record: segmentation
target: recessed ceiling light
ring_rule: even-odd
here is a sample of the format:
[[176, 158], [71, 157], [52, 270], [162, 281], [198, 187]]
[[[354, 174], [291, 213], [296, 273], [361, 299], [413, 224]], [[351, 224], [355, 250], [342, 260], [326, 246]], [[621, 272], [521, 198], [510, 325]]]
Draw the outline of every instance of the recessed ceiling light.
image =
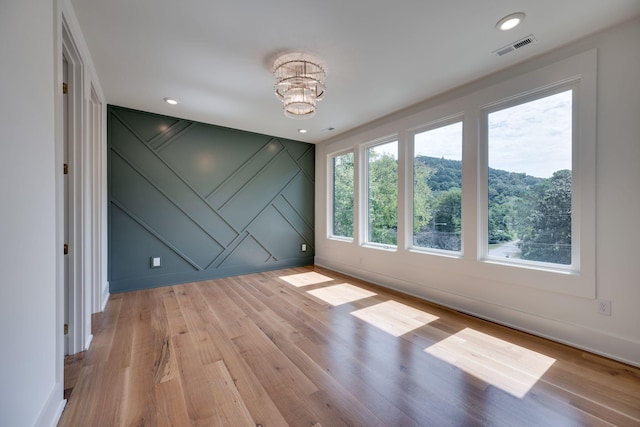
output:
[[308, 132], [307, 131], [306, 129], [305, 129], [298, 129], [298, 132], [303, 134]]
[[524, 19], [526, 15], [522, 12], [518, 12], [506, 16], [499, 20], [495, 26], [497, 30], [504, 31], [511, 30], [521, 23]]
[[176, 105], [180, 102], [177, 99], [168, 97], [166, 97], [162, 99], [167, 103], [171, 105]]

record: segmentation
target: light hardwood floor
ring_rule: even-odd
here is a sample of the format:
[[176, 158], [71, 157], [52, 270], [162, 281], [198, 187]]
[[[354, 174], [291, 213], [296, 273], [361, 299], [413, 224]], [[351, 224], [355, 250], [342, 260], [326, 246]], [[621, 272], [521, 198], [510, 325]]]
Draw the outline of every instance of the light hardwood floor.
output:
[[112, 295], [104, 313], [97, 318], [90, 350], [67, 361], [66, 378], [74, 386], [59, 426], [304, 426], [327, 427], [350, 426], [561, 426], [640, 425], [640, 369], [500, 326], [318, 268], [297, 268]]

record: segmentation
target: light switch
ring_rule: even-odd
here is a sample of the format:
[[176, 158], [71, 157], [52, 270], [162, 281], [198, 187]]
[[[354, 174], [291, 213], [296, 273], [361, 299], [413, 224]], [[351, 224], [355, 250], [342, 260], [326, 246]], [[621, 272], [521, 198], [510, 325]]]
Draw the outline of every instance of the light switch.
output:
[[151, 268], [156, 268], [161, 266], [161, 258], [159, 257], [152, 257], [151, 260]]

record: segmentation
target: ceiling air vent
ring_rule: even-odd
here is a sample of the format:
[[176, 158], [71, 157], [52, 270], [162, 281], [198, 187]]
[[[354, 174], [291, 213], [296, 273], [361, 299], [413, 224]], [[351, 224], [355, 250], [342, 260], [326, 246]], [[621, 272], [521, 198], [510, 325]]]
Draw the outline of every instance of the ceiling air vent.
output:
[[524, 47], [528, 45], [532, 44], [538, 40], [532, 35], [529, 36], [505, 46], [493, 52], [496, 56], [502, 56]]

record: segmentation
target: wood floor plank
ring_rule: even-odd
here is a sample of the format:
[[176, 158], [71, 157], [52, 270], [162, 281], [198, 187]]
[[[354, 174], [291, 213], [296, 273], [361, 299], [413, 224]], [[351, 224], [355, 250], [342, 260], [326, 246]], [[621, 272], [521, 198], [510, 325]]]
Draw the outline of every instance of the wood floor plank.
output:
[[251, 415], [238, 391], [224, 362], [222, 360], [205, 366], [205, 374], [213, 387], [215, 399], [215, 408], [218, 415], [218, 425], [255, 427], [256, 424]]
[[[317, 344], [318, 338], [314, 342], [305, 335], [297, 333], [297, 328], [287, 322], [270, 310], [266, 310], [255, 314], [256, 323], [282, 350], [286, 350], [287, 357], [291, 360], [315, 382], [322, 384], [321, 389], [331, 389], [334, 395], [341, 397], [341, 403], [345, 403], [356, 409], [358, 414], [368, 418], [352, 425], [374, 425], [376, 416], [367, 415], [369, 410], [365, 408], [360, 408], [360, 402], [352, 402], [352, 396], [348, 391], [354, 380], [358, 382], [357, 375], [353, 375], [351, 370], [344, 371], [337, 375], [330, 366], [325, 364], [326, 360], [323, 356], [326, 341], [321, 345]], [[386, 407], [381, 413], [388, 426], [397, 423], [401, 425], [418, 425], [379, 396], [374, 389], [368, 387], [364, 384], [360, 384], [360, 387], [356, 389], [356, 395], [361, 396], [363, 392], [370, 396], [375, 395], [373, 407], [377, 408]], [[238, 293], [242, 293], [243, 289], [237, 288], [232, 289]], [[336, 383], [331, 383], [335, 376], [340, 380]], [[294, 344], [301, 352], [292, 350]], [[330, 360], [342, 359], [342, 354], [341, 356]], [[346, 384], [347, 388], [340, 386], [340, 384]], [[310, 360], [304, 360], [306, 355]], [[319, 379], [324, 376], [324, 380]]]
[[298, 267], [282, 270], [113, 295], [102, 315], [94, 317], [92, 346], [85, 354], [67, 359], [65, 386], [72, 390], [59, 426], [258, 426], [267, 427], [306, 426], [448, 426], [452, 425], [531, 426], [579, 425], [594, 426], [640, 426], [640, 369], [462, 314], [352, 278], [320, 268]]
[[[304, 336], [325, 344], [333, 343], [330, 361], [335, 372], [339, 372], [353, 347], [358, 345], [362, 339], [354, 318], [349, 315], [339, 321], [347, 326], [336, 325], [336, 320], [332, 315], [327, 318], [311, 313], [296, 308], [297, 300], [288, 298], [286, 302], [278, 301], [269, 301], [271, 310], [284, 320], [297, 329], [306, 331]], [[390, 372], [394, 372], [394, 366], [390, 366], [389, 356], [373, 350], [373, 354], [367, 356], [371, 365], [362, 370], [371, 388], [382, 390], [388, 400], [406, 407], [408, 402], [414, 402], [414, 412], [420, 413], [424, 406], [418, 403], [422, 400], [431, 401], [439, 401], [443, 398], [436, 393], [425, 395], [426, 391], [408, 375], [400, 371], [400, 364], [396, 365], [402, 380], [395, 383], [389, 383], [387, 379]], [[376, 337], [370, 341], [379, 343], [376, 348], [384, 349], [387, 340], [390, 347], [396, 347], [395, 340], [384, 334], [375, 332]], [[438, 419], [441, 408], [453, 408], [454, 405], [439, 405], [439, 411], [430, 413], [431, 420]], [[397, 389], [399, 383], [405, 390]], [[304, 327], [312, 323], [314, 328]], [[351, 367], [360, 363], [353, 361]], [[305, 294], [300, 294], [300, 298], [306, 298]], [[295, 293], [288, 293], [290, 297]], [[317, 354], [322, 354], [321, 349]], [[447, 418], [441, 418], [442, 422]], [[424, 411], [422, 418], [426, 415]]]
[[204, 318], [207, 308], [200, 300], [201, 296], [196, 287], [192, 286], [184, 286], [176, 293], [178, 302], [180, 306], [183, 318], [187, 326], [189, 338], [193, 341], [191, 348], [196, 352], [201, 364], [205, 365], [219, 361], [222, 357], [216, 344], [211, 339], [207, 331]]
[[216, 304], [218, 294], [211, 292], [213, 287], [204, 282], [197, 285], [202, 297], [201, 303], [209, 307], [210, 311], [202, 311], [207, 330], [209, 334], [218, 347], [240, 394], [257, 424], [264, 427], [271, 426], [281, 426], [286, 427], [288, 424], [271, 398], [260, 382], [251, 368], [239, 354], [237, 348], [219, 326], [220, 322], [213, 309]]
[[82, 364], [84, 365], [93, 364], [98, 364], [106, 362], [113, 344], [114, 339], [123, 299], [123, 294], [111, 295], [102, 316], [100, 316], [98, 325], [92, 325], [92, 329], [96, 329], [91, 344], [92, 351], [87, 353], [86, 357]]
[[141, 292], [133, 292], [125, 298], [123, 297], [120, 309], [120, 314], [114, 327], [114, 331], [113, 343], [109, 348], [107, 363], [112, 366], [121, 368], [125, 368], [129, 366], [131, 359], [131, 350], [133, 338], [133, 317], [138, 314], [135, 304], [137, 296]]
[[153, 332], [153, 343], [154, 347], [153, 356], [153, 377], [156, 384], [160, 384], [166, 382], [179, 379], [175, 345], [172, 337], [172, 333], [169, 318], [170, 315], [166, 308], [165, 300], [173, 298], [176, 305], [175, 296], [173, 292], [163, 292], [161, 293], [153, 293], [154, 299], [151, 314], [151, 328]]
[[[322, 383], [322, 388], [332, 389], [334, 395], [340, 397], [340, 404], [346, 404], [357, 412], [358, 417], [364, 417], [358, 422], [354, 422], [350, 425], [375, 425], [376, 417], [369, 413], [369, 409], [361, 407], [361, 402], [352, 402], [352, 396], [340, 385], [345, 379], [341, 374], [339, 382], [333, 383], [333, 376], [326, 374], [321, 364], [312, 359], [311, 355], [321, 355], [323, 346], [306, 347], [313, 349], [306, 353], [296, 351], [288, 344], [289, 341], [297, 346], [302, 341], [314, 345], [312, 341], [303, 334], [299, 334], [296, 328], [270, 310], [263, 310], [255, 313], [252, 317], [260, 327], [281, 350], [288, 349], [285, 353], [290, 360], [294, 361], [299, 368], [316, 383]], [[387, 405], [386, 409], [383, 413], [383, 418], [387, 419], [387, 426], [392, 421], [406, 426], [417, 425], [403, 414]], [[234, 287], [230, 290], [247, 298], [246, 288]], [[380, 407], [382, 400], [377, 400], [375, 406]], [[327, 395], [322, 395], [320, 399], [327, 399]], [[323, 381], [319, 378], [323, 376], [327, 377]], [[331, 369], [325, 369], [332, 374]], [[305, 356], [309, 357], [309, 360], [305, 360]], [[369, 389], [369, 393], [374, 391]]]
[[179, 378], [175, 378], [163, 382], [156, 385], [154, 391], [156, 404], [157, 420], [157, 425], [164, 427], [173, 427], [183, 425], [189, 417], [181, 382]]
[[202, 426], [208, 426], [215, 425], [215, 421], [217, 417], [215, 409], [215, 402], [214, 391], [204, 373], [204, 366], [201, 362], [199, 355], [193, 349], [197, 347], [196, 342], [197, 338], [192, 337], [189, 332], [175, 337], [177, 358], [179, 366], [180, 377], [183, 389], [187, 410], [188, 420], [183, 420], [187, 425]]
[[181, 308], [177, 298], [176, 291], [177, 287], [173, 286], [162, 289], [162, 298], [161, 298], [167, 321], [171, 335], [174, 336], [186, 333], [188, 328], [183, 316]]
[[58, 426], [67, 426], [71, 427], [89, 425], [93, 424], [98, 420], [105, 425], [120, 425], [120, 395], [123, 389], [124, 379], [124, 369], [119, 367], [115, 370], [109, 365], [102, 364], [85, 366], [81, 373], [77, 384], [73, 391]]
[[155, 386], [154, 372], [155, 356], [160, 350], [161, 344], [155, 341], [151, 321], [151, 314], [155, 300], [148, 297], [146, 292], [138, 292], [134, 294], [137, 310], [130, 316], [131, 330], [130, 359], [124, 369], [124, 377], [123, 390], [120, 400], [120, 425], [156, 425], [155, 394], [149, 392]]

